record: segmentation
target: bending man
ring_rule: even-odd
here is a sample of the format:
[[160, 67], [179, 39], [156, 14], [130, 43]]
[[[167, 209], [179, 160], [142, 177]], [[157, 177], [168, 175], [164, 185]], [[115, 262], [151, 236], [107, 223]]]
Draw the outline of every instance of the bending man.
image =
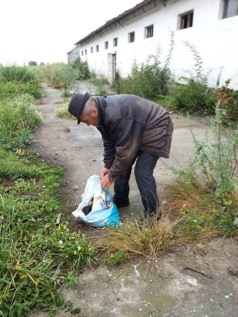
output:
[[84, 94], [76, 93], [71, 100], [69, 104], [68, 111], [77, 118], [78, 125], [81, 121], [89, 125], [95, 126], [101, 133], [104, 146], [104, 165], [101, 182], [102, 188], [109, 188], [114, 181], [114, 193], [113, 200], [117, 207], [124, 207], [129, 205], [129, 181], [132, 167], [135, 163], [135, 176], [144, 209], [145, 220], [155, 215], [159, 207], [159, 203], [157, 195], [156, 184], [153, 174], [157, 161], [160, 157], [168, 158], [169, 156], [173, 129], [173, 125], [170, 117], [167, 111], [159, 105], [146, 99], [133, 95], [122, 94], [102, 97], [98, 96], [91, 96], [87, 93]]

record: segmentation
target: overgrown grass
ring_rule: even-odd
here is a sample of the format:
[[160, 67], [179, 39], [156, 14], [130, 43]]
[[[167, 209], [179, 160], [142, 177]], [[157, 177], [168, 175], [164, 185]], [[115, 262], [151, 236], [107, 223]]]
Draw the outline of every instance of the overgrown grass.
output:
[[75, 120], [75, 117], [71, 115], [68, 111], [69, 99], [66, 99], [64, 102], [57, 105], [56, 112], [57, 117], [67, 119], [71, 119]]
[[7, 149], [11, 149], [21, 147], [29, 141], [31, 131], [38, 125], [43, 122], [42, 116], [36, 109], [33, 103], [33, 96], [29, 95], [17, 95], [11, 98], [12, 99], [7, 98], [0, 101], [0, 143], [1, 147]]
[[60, 195], [61, 179], [63, 175], [63, 170], [60, 166], [50, 167], [43, 160], [25, 146], [33, 129], [42, 123], [42, 117], [37, 111], [33, 103], [33, 97], [29, 95], [16, 95], [13, 99], [11, 95], [1, 100], [0, 105], [0, 226], [1, 233], [0, 246], [0, 316], [8, 317], [23, 316], [33, 310], [46, 310], [52, 316], [60, 307], [74, 312], [73, 304], [65, 301], [62, 297], [60, 292], [62, 285], [71, 286], [77, 281], [75, 272], [84, 263], [90, 264], [95, 257], [93, 248], [88, 242], [86, 237], [79, 232], [71, 232], [62, 214], [60, 225], [56, 226], [56, 218], [64, 212]]
[[42, 97], [43, 91], [41, 84], [41, 80], [37, 72], [30, 67], [10, 66], [6, 67], [0, 66], [0, 100], [9, 97], [13, 97], [20, 94], [29, 94], [37, 98]]
[[[90, 263], [94, 256], [94, 250], [87, 242], [87, 238], [79, 232], [71, 232], [63, 219], [60, 225], [56, 227], [55, 223], [58, 213], [62, 212], [62, 208], [59, 195], [60, 180], [63, 174], [62, 167], [49, 167], [36, 156], [29, 151], [22, 156], [2, 150], [0, 168], [1, 193], [0, 200], [0, 225], [1, 229], [0, 252], [1, 261], [0, 270], [0, 316], [22, 316], [33, 309], [45, 309], [53, 312], [61, 307], [71, 309], [72, 305], [64, 301], [60, 294], [61, 285], [67, 283], [74, 270], [84, 263]], [[7, 160], [8, 164], [1, 164]]]
[[110, 264], [120, 264], [121, 260], [121, 257], [125, 259], [138, 256], [147, 257], [155, 257], [159, 251], [167, 249], [177, 245], [174, 232], [174, 229], [179, 221], [179, 219], [169, 223], [168, 223], [164, 217], [159, 223], [154, 221], [151, 226], [140, 225], [139, 223], [135, 222], [136, 223], [127, 222], [123, 223], [122, 226], [115, 228], [104, 228], [104, 234], [97, 239], [97, 246], [102, 252], [106, 262]]

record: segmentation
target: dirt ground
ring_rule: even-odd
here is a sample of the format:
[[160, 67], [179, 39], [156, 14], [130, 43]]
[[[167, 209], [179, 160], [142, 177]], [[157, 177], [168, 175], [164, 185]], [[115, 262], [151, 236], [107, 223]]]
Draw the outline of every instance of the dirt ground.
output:
[[[237, 240], [221, 239], [214, 239], [200, 244], [194, 248], [187, 246], [169, 253], [161, 253], [156, 259], [144, 260], [136, 260], [118, 268], [109, 268], [102, 266], [92, 269], [88, 268], [78, 275], [78, 283], [74, 289], [61, 289], [65, 298], [72, 301], [75, 305], [81, 308], [80, 317], [238, 317], [238, 266], [237, 262], [238, 250]], [[77, 125], [75, 121], [56, 118], [55, 111], [58, 103], [62, 101], [61, 92], [45, 85], [47, 96], [36, 101], [37, 109], [42, 112], [45, 122], [32, 136], [31, 145], [48, 163], [62, 165], [65, 169], [65, 186], [62, 190], [62, 194], [65, 200], [65, 214], [69, 217], [70, 224], [80, 228], [71, 213], [77, 208], [89, 176], [101, 173], [103, 153], [101, 137], [95, 127], [89, 127], [84, 124]], [[193, 118], [190, 123], [185, 117], [172, 114], [174, 125], [174, 132], [170, 159], [162, 161], [160, 159], [155, 171], [159, 197], [165, 185], [169, 183], [174, 177], [170, 166], [180, 166], [185, 167], [194, 150], [194, 146], [189, 125], [197, 138], [203, 138], [205, 130], [209, 123], [209, 119]], [[122, 220], [140, 218], [143, 210], [133, 175], [130, 185], [130, 207], [119, 209]], [[81, 83], [77, 90], [81, 92], [89, 92], [96, 95], [95, 87], [86, 83]], [[57, 317], [68, 317], [72, 315], [68, 312], [61, 311], [57, 313]], [[30, 316], [46, 317], [47, 313], [39, 312]]]

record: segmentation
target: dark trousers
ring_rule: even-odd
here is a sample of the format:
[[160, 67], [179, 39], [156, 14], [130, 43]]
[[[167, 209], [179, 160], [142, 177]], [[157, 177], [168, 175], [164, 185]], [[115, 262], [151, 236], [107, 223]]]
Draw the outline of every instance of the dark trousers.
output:
[[[135, 176], [137, 184], [141, 197], [142, 203], [144, 207], [145, 213], [149, 212], [156, 212], [158, 205], [158, 201], [156, 189], [156, 183], [153, 175], [153, 171], [157, 163], [158, 157], [152, 155], [142, 151], [139, 151], [136, 159], [135, 168], [134, 173], [135, 171]], [[115, 180], [114, 187], [114, 198], [115, 204], [125, 204], [129, 203], [129, 181], [131, 174], [132, 164], [128, 170], [126, 174], [119, 177]]]

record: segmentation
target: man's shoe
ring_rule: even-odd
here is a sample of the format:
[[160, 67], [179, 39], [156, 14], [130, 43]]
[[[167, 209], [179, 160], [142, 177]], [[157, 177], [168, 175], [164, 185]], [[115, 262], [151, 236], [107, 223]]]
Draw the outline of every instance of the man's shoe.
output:
[[153, 212], [144, 211], [144, 217], [139, 220], [139, 225], [142, 226], [150, 226], [156, 221], [158, 222], [159, 221], [161, 217], [161, 213], [157, 213]]
[[129, 206], [129, 201], [127, 202], [118, 203], [114, 201], [114, 203], [116, 206], [116, 207], [120, 208]]

